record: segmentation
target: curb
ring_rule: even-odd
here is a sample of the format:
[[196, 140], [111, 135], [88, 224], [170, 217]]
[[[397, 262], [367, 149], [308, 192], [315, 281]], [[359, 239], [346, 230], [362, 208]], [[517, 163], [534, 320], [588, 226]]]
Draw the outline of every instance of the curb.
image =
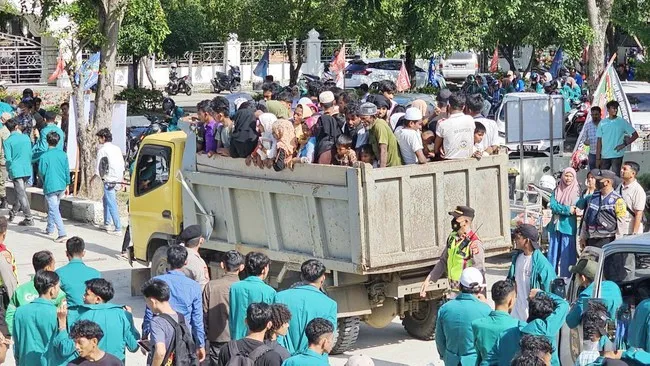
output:
[[[60, 211], [63, 218], [74, 221], [99, 225], [103, 224], [103, 207], [101, 202], [83, 199], [70, 196], [62, 198], [60, 205]], [[47, 213], [47, 204], [42, 189], [33, 187], [27, 187], [27, 197], [30, 203], [30, 208], [33, 210]], [[12, 182], [5, 182], [8, 203], [12, 204], [16, 197]], [[128, 218], [120, 217], [122, 225], [128, 224]]]

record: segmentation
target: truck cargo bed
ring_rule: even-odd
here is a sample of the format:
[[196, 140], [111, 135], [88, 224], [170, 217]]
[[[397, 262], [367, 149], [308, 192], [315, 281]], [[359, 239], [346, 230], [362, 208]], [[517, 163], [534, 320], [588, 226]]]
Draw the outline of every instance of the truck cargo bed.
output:
[[502, 155], [473, 159], [378, 169], [299, 164], [294, 171], [287, 170], [279, 172], [245, 165], [244, 159], [216, 158], [193, 154], [196, 160], [185, 157], [183, 177], [201, 205], [212, 217], [206, 220], [187, 191], [183, 192], [184, 225], [213, 223], [213, 231], [203, 247], [223, 251], [236, 248], [244, 253], [255, 250], [265, 251], [272, 260], [299, 264], [309, 258], [320, 258], [329, 269], [348, 273], [367, 274], [401, 271], [434, 264], [451, 229], [449, 212], [457, 205], [469, 205], [477, 211], [474, 225], [490, 253], [500, 253], [510, 249], [509, 212], [507, 190], [507, 155]]

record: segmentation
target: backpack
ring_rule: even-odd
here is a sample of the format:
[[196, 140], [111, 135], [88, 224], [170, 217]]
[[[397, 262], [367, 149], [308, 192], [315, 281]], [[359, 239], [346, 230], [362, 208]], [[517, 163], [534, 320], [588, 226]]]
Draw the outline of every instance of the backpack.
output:
[[162, 314], [156, 315], [161, 317], [171, 324], [174, 329], [174, 334], [170, 343], [170, 346], [167, 350], [162, 363], [163, 366], [198, 366], [198, 362], [195, 351], [196, 351], [195, 345], [191, 334], [185, 322], [183, 314], [177, 313], [178, 317], [178, 323], [172, 317], [167, 314]]
[[242, 354], [239, 349], [237, 345], [237, 341], [229, 341], [227, 346], [230, 356], [230, 361], [224, 366], [254, 366], [255, 362], [261, 357], [268, 352], [273, 349], [265, 344], [263, 344], [254, 349], [250, 354], [246, 355]]

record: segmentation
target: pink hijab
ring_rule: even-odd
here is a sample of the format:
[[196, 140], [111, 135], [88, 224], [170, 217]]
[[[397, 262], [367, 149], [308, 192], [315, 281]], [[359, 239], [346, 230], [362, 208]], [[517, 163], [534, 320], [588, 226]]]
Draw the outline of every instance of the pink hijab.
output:
[[574, 179], [571, 185], [566, 185], [563, 179], [560, 179], [559, 183], [555, 191], [555, 198], [558, 203], [565, 205], [574, 205], [577, 201], [579, 197], [579, 190], [580, 190], [577, 178], [576, 172], [572, 167], [568, 167], [563, 170], [562, 176], [563, 178], [565, 174], [570, 173], [573, 175]]

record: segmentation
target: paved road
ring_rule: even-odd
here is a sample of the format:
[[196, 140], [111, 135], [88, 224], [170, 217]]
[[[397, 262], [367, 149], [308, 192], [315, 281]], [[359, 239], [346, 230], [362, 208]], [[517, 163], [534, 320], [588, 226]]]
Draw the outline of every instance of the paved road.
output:
[[[402, 328], [400, 320], [396, 318], [391, 325], [383, 329], [374, 329], [362, 324], [360, 336], [355, 349], [342, 356], [329, 357], [331, 365], [344, 365], [348, 355], [363, 353], [372, 356], [377, 366], [388, 366], [407, 365], [411, 366], [442, 365], [433, 342], [427, 342], [411, 339]], [[104, 277], [112, 282], [117, 292], [112, 302], [132, 306], [137, 327], [140, 328], [145, 305], [142, 297], [132, 297], [130, 289], [130, 267], [128, 263], [117, 259], [121, 246], [122, 239], [97, 230], [93, 226], [65, 221], [69, 235], [78, 235], [86, 240], [86, 260], [87, 264], [101, 271]], [[43, 218], [37, 219], [36, 227], [24, 228], [11, 223], [5, 244], [15, 253], [20, 283], [28, 281], [33, 272], [30, 258], [34, 252], [46, 249], [55, 253], [58, 268], [67, 263], [64, 244], [58, 244], [41, 234], [45, 226]], [[494, 267], [488, 271], [488, 282], [490, 284], [506, 275], [506, 269]], [[133, 354], [127, 354], [127, 365], [145, 365], [146, 359], [140, 352]], [[9, 353], [6, 365], [14, 365], [13, 354]], [[133, 264], [137, 268], [142, 268], [137, 264]]]

